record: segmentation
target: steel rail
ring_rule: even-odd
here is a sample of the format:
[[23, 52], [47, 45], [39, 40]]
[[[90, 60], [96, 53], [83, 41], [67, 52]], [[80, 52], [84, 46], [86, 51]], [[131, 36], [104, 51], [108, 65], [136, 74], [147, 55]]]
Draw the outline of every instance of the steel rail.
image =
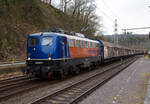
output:
[[8, 78], [0, 80], [0, 85], [7, 83], [14, 82], [22, 79], [26, 79], [27, 77], [23, 75], [15, 77], [11, 78]]
[[4, 63], [0, 64], [0, 67], [5, 67], [12, 66], [25, 65], [27, 63], [25, 62], [20, 62], [12, 63], [14, 62], [10, 63]]

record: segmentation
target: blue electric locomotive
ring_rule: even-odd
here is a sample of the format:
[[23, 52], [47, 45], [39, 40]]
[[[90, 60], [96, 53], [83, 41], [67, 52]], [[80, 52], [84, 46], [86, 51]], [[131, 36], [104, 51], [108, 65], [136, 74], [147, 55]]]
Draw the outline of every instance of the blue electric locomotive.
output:
[[27, 58], [26, 62], [27, 66], [26, 71], [28, 74], [31, 74], [38, 77], [45, 77], [43, 78], [52, 77], [56, 77], [54, 76], [59, 75], [62, 77], [68, 74], [73, 72], [78, 73], [82, 68], [89, 67], [93, 65], [100, 64], [104, 59], [104, 47], [102, 42], [100, 41], [92, 40], [85, 38], [76, 36], [66, 35], [68, 34], [55, 33], [51, 32], [47, 33], [42, 32], [44, 33], [38, 33], [32, 34], [28, 36], [27, 45]]

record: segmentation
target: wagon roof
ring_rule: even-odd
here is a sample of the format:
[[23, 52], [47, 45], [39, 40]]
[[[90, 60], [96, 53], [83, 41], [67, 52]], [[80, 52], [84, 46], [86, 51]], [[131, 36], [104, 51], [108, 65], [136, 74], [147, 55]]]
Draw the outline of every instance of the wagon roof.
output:
[[102, 44], [103, 42], [104, 46], [113, 47], [119, 48], [130, 49], [130, 48], [124, 46], [113, 44], [115, 43], [111, 43], [106, 41], [102, 41]]

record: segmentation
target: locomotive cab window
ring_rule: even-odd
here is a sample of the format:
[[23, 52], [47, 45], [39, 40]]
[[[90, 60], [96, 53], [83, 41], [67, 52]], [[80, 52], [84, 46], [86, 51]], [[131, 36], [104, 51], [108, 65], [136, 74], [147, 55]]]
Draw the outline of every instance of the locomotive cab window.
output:
[[43, 37], [42, 40], [41, 45], [52, 45], [53, 43], [53, 37]]
[[30, 38], [29, 41], [29, 46], [36, 46], [38, 42], [38, 39], [34, 37], [35, 38]]

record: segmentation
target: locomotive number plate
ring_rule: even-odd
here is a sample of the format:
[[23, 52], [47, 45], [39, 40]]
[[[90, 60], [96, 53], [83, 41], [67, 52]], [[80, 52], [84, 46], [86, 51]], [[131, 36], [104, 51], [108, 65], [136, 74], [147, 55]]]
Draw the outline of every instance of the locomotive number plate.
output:
[[43, 62], [35, 62], [35, 64], [43, 64]]

